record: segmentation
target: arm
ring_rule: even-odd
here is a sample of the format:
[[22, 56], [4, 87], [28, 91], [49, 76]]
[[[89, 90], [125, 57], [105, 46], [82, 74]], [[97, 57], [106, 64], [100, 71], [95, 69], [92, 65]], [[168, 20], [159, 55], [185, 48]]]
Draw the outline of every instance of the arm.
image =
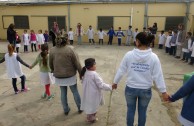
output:
[[37, 66], [37, 64], [39, 61], [39, 56], [41, 55], [38, 55], [36, 59], [32, 65], [31, 66], [32, 69], [36, 64]]
[[192, 93], [193, 91], [194, 93], [194, 76], [192, 76], [178, 91], [173, 95], [170, 97], [170, 101], [175, 102], [175, 101], [180, 99]]
[[98, 88], [106, 91], [111, 91], [112, 89], [111, 85], [104, 83], [101, 77], [97, 74], [95, 74], [95, 79], [94, 77], [95, 81], [95, 82]]
[[4, 57], [0, 60], [0, 64], [4, 62], [5, 61], [5, 57]]
[[17, 58], [17, 62], [18, 61], [23, 65], [29, 68], [30, 66], [26, 63], [17, 55], [16, 60]]
[[54, 55], [53, 57], [52, 50], [49, 55], [49, 65], [52, 73], [54, 70], [54, 63], [53, 65]]

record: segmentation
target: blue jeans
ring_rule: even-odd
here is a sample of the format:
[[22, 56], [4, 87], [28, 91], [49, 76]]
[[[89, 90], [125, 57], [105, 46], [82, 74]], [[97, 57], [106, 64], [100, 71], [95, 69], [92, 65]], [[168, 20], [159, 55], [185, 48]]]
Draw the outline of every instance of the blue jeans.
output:
[[152, 94], [151, 89], [141, 89], [131, 88], [127, 86], [126, 86], [125, 90], [125, 94], [127, 105], [127, 126], [133, 126], [134, 124], [134, 119], [136, 108], [136, 104], [138, 100], [138, 126], [145, 126], [146, 120], [146, 114], [147, 108], [151, 98]]
[[[61, 101], [63, 106], [64, 112], [68, 112], [70, 108], [69, 108], [68, 104], [67, 93], [67, 86], [60, 86], [61, 92]], [[76, 103], [78, 110], [80, 110], [81, 101], [79, 93], [77, 89], [77, 84], [71, 86], [69, 86], [71, 90], [72, 94], [73, 92], [74, 100]]]
[[82, 42], [82, 36], [78, 36], [77, 38], [78, 40], [77, 39], [79, 46]]

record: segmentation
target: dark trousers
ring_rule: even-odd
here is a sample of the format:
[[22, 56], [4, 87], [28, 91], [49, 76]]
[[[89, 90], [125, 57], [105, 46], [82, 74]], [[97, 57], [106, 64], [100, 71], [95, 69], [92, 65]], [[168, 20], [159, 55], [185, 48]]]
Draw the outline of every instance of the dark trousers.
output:
[[24, 45], [24, 52], [28, 52], [28, 45]]
[[183, 60], [186, 60], [188, 63], [189, 56], [189, 52], [183, 52]]
[[170, 48], [168, 47], [166, 47], [166, 53], [169, 53]]
[[[16, 85], [17, 81], [17, 78], [12, 78], [12, 84], [15, 92], [17, 92], [18, 91], [17, 84]], [[26, 78], [24, 74], [23, 76], [19, 77], [21, 78], [21, 89], [24, 90], [25, 88], [25, 82]]]
[[93, 42], [93, 45], [95, 43], [94, 39], [89, 39], [89, 43]]
[[19, 53], [19, 47], [16, 47], [16, 52]]
[[52, 38], [52, 41], [53, 47], [56, 46], [55, 38]]
[[173, 56], [177, 55], [176, 54], [176, 46], [171, 46], [170, 51]]
[[37, 51], [36, 46], [36, 44], [32, 43], [31, 45], [31, 49], [33, 53], [33, 49], [34, 47], [35, 51]]
[[109, 36], [109, 38], [108, 45], [112, 45], [113, 36]]
[[163, 49], [163, 44], [159, 44], [159, 49]]
[[70, 45], [73, 45], [73, 40], [70, 40]]
[[99, 39], [99, 44], [101, 44], [101, 42], [103, 46], [103, 39]]
[[189, 64], [193, 65], [194, 61], [194, 57], [191, 57], [190, 63]]
[[118, 38], [118, 45], [121, 46], [121, 38]]

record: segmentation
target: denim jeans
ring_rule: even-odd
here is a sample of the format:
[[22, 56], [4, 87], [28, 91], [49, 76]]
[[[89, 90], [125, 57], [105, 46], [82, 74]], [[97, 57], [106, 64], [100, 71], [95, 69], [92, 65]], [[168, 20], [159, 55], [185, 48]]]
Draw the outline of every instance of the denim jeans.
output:
[[141, 89], [131, 88], [127, 86], [126, 86], [125, 90], [125, 94], [127, 105], [127, 126], [133, 126], [134, 124], [134, 119], [136, 108], [136, 104], [138, 100], [138, 106], [137, 104], [138, 110], [138, 126], [145, 126], [146, 120], [146, 114], [147, 108], [151, 98], [152, 94], [151, 89]]
[[77, 41], [79, 45], [82, 43], [82, 36], [78, 36], [77, 38], [78, 40]]
[[[61, 92], [61, 101], [63, 106], [64, 112], [68, 112], [70, 108], [69, 108], [68, 104], [67, 93], [67, 86], [60, 86]], [[72, 94], [73, 92], [74, 100], [76, 103], [78, 110], [80, 110], [81, 101], [79, 93], [77, 89], [77, 84], [71, 86], [69, 86], [71, 90]]]

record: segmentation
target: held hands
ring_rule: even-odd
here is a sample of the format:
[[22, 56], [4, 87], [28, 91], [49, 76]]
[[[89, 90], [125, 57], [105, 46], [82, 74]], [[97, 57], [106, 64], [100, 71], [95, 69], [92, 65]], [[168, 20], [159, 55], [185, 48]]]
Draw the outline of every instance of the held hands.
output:
[[117, 84], [114, 84], [113, 82], [112, 86], [112, 90], [115, 89], [117, 89]]
[[165, 102], [170, 102], [170, 97], [165, 91], [163, 94], [162, 92], [162, 97]]
[[29, 66], [29, 69], [32, 69], [32, 66]]

